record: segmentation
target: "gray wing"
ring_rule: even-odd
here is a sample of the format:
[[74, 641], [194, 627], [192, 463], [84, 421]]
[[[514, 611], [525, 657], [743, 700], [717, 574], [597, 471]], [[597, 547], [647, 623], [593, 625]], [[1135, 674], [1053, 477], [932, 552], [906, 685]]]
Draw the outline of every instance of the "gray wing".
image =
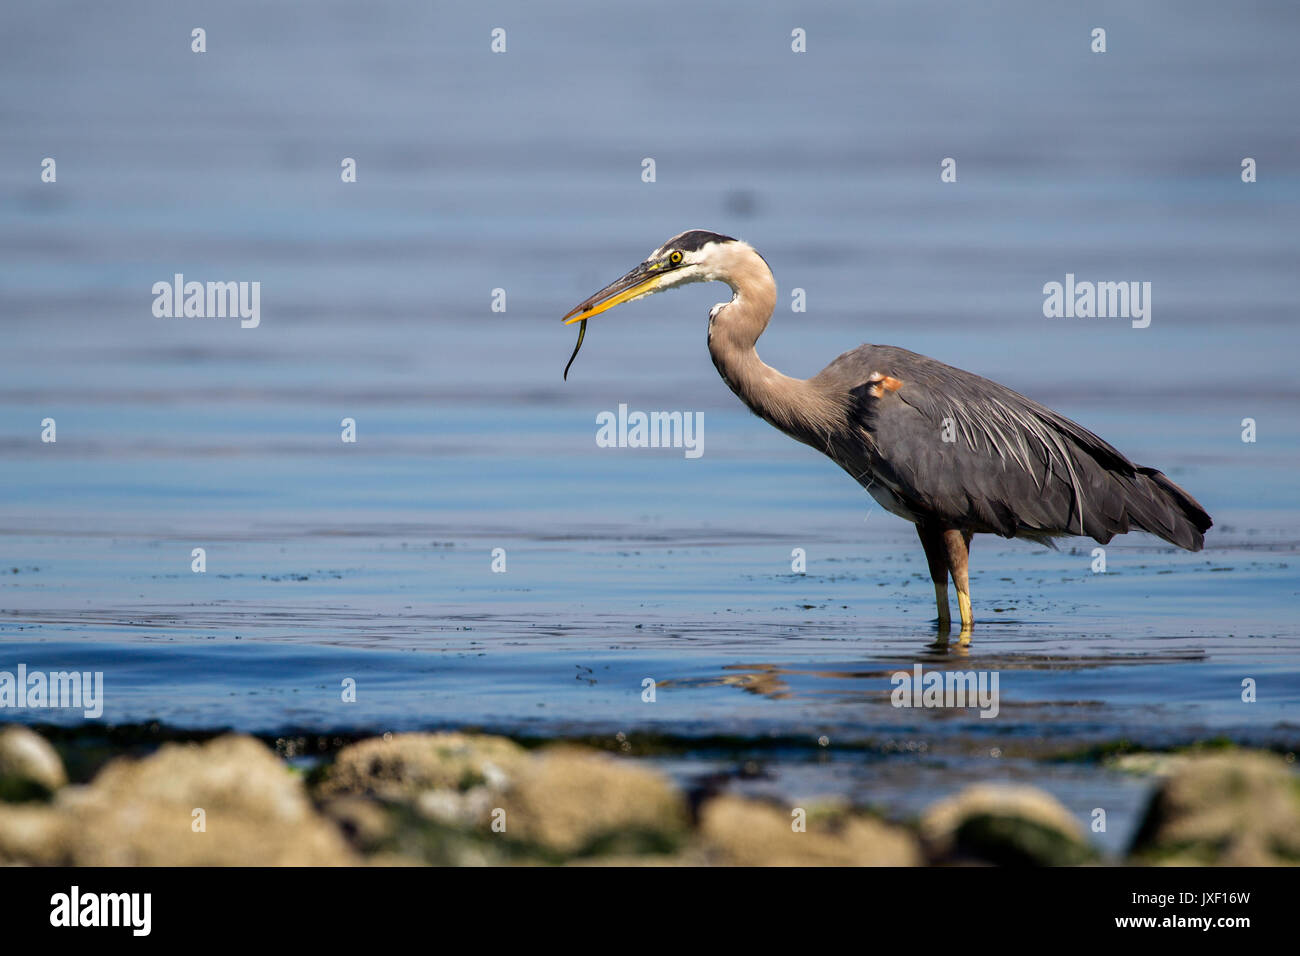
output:
[[1047, 540], [1056, 535], [1086, 535], [1104, 543], [1136, 526], [1184, 548], [1199, 550], [1211, 519], [1195, 501], [1160, 472], [1136, 465], [1091, 431], [998, 383], [903, 349], [868, 345], [841, 355], [816, 378], [851, 393], [850, 423], [866, 433], [856, 460], [839, 462], [865, 485], [880, 480], [913, 511], [928, 520], [969, 530]]

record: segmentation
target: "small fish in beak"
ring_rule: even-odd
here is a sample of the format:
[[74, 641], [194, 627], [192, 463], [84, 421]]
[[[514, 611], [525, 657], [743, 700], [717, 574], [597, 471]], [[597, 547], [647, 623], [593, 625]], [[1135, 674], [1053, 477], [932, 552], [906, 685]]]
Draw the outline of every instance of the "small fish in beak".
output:
[[582, 319], [580, 323], [579, 335], [572, 354], [564, 370], [564, 380], [567, 381], [568, 372], [577, 356], [582, 345], [585, 334], [587, 323], [587, 319]]
[[644, 262], [589, 298], [566, 314], [562, 320], [565, 324], [580, 322], [579, 336], [573, 353], [565, 369], [564, 378], [581, 348], [588, 319], [616, 306], [653, 293], [662, 287], [666, 269], [671, 263], [667, 260]]

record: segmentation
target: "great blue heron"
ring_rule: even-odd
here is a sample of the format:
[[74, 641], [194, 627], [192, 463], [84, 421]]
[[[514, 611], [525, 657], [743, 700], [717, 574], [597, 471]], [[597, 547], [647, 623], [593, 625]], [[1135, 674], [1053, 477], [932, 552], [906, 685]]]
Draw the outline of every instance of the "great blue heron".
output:
[[790, 436], [823, 452], [859, 482], [885, 510], [915, 523], [934, 583], [941, 635], [950, 630], [947, 579], [950, 574], [958, 594], [963, 637], [968, 637], [973, 620], [968, 583], [968, 553], [973, 534], [989, 533], [1050, 543], [1057, 536], [1083, 535], [1107, 544], [1115, 534], [1142, 529], [1184, 549], [1198, 551], [1212, 519], [1192, 497], [1156, 469], [1138, 466], [1084, 427], [993, 381], [897, 347], [864, 345], [843, 354], [810, 380], [789, 377], [763, 363], [754, 346], [774, 314], [776, 284], [767, 263], [748, 243], [704, 230], [689, 230], [672, 238], [631, 271], [581, 303], [563, 318], [567, 324], [586, 320], [620, 304], [689, 282], [722, 281], [733, 290], [731, 301], [715, 305], [709, 313], [708, 347], [722, 379], [753, 412]]

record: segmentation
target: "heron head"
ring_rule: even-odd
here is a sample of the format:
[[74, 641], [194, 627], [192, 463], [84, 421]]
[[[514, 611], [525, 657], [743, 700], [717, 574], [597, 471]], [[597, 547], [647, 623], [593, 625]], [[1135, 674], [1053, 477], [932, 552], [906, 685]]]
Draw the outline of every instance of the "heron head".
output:
[[653, 252], [639, 265], [578, 305], [562, 318], [565, 324], [583, 321], [621, 304], [686, 283], [726, 279], [719, 271], [725, 261], [727, 248], [742, 243], [730, 237], [703, 230], [689, 230], [674, 237]]

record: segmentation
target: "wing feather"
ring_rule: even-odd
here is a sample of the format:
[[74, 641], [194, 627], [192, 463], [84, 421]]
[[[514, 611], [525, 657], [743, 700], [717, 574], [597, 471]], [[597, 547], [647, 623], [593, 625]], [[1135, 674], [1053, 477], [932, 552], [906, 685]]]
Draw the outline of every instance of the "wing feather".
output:
[[[864, 485], [880, 480], [917, 515], [958, 527], [1047, 541], [1054, 535], [1087, 535], [1104, 542], [1136, 525], [1184, 547], [1198, 548], [1211, 520], [1194, 500], [1156, 470], [1140, 468], [1090, 430], [1003, 385], [904, 349], [866, 345], [840, 356], [813, 381], [851, 393], [849, 416], [860, 440], [840, 443], [831, 455]], [[884, 375], [902, 382], [886, 391], [874, 386]]]

